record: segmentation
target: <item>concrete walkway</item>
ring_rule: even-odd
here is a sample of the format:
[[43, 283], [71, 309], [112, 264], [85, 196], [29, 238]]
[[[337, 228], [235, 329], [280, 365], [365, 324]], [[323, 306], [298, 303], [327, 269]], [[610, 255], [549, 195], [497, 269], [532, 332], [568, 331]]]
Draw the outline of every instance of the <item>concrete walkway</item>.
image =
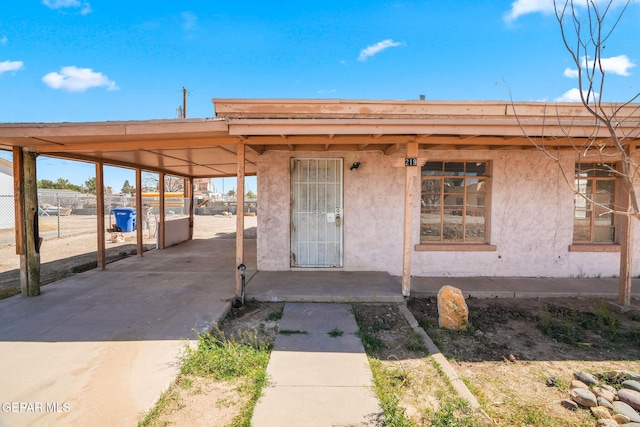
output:
[[[252, 427], [304, 426], [308, 427], [347, 426], [378, 426], [382, 413], [373, 386], [373, 379], [361, 340], [356, 334], [358, 329], [349, 304], [286, 303], [275, 344], [267, 370], [271, 385], [266, 387], [254, 411]], [[328, 334], [333, 330], [344, 332], [341, 336], [332, 337]]]

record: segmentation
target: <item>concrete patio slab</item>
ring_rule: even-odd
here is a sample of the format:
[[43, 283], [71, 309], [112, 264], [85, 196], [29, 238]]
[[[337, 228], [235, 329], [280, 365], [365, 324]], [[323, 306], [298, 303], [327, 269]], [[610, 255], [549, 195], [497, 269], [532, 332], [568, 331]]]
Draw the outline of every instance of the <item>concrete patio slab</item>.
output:
[[259, 271], [247, 284], [247, 297], [255, 300], [271, 302], [281, 301], [292, 302], [400, 302], [404, 301], [401, 291], [401, 283], [386, 272], [359, 272], [315, 270], [303, 271], [298, 270], [294, 271]]
[[[291, 303], [286, 305], [279, 326], [279, 330], [300, 330], [315, 334], [326, 334], [333, 329], [336, 328], [347, 334], [354, 334], [359, 331], [355, 323], [353, 315], [350, 311], [344, 309], [344, 305], [334, 304], [317, 304]], [[327, 323], [319, 322], [317, 316], [322, 316]], [[279, 339], [287, 338], [278, 336]], [[279, 343], [276, 342], [276, 349]]]

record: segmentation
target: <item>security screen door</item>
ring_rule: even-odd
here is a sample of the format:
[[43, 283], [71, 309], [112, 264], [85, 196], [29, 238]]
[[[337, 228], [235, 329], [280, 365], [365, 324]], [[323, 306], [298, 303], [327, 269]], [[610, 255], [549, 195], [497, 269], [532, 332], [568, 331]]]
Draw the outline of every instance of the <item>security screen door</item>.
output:
[[342, 267], [343, 237], [343, 205], [342, 201], [343, 191], [343, 159], [308, 159], [292, 158], [291, 163], [291, 267]]

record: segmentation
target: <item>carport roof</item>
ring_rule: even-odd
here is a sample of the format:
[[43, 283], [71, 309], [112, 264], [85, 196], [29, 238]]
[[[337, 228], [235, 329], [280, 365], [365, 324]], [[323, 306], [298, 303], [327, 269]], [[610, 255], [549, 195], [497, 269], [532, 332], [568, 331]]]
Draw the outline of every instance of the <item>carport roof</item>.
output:
[[[441, 150], [482, 149], [534, 149], [525, 135], [536, 138], [544, 136], [548, 145], [556, 147], [570, 146], [570, 138], [608, 137], [606, 130], [597, 124], [580, 103], [517, 103], [490, 101], [402, 101], [263, 99], [231, 99], [215, 98], [214, 103], [215, 118], [79, 123], [18, 123], [0, 124], [0, 149], [26, 148], [44, 155], [137, 168], [193, 178], [235, 176], [237, 165], [237, 146], [241, 143], [246, 146], [246, 175], [255, 175], [257, 155], [272, 150], [301, 151], [379, 151], [390, 154], [401, 149], [407, 142], [416, 141], [421, 149]], [[625, 118], [620, 130], [628, 136], [638, 138], [639, 104], [632, 104], [623, 108], [620, 116]], [[605, 108], [611, 111], [619, 106], [606, 103]]]

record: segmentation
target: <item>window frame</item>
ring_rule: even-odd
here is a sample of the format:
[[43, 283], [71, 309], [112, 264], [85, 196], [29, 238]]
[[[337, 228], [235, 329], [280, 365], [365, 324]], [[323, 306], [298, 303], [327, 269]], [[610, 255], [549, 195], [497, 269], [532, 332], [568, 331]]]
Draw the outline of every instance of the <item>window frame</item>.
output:
[[[583, 180], [590, 180], [591, 192], [588, 196], [592, 201], [597, 193], [597, 181], [606, 181], [613, 182], [613, 199], [614, 209], [620, 195], [620, 191], [619, 177], [615, 175], [607, 176], [595, 176], [579, 177], [579, 168], [591, 165], [608, 165], [618, 171], [618, 162], [613, 162], [591, 161], [592, 162], [577, 161], [574, 166], [574, 179], [577, 192], [573, 194], [572, 227], [572, 242], [569, 246], [569, 251], [574, 252], [620, 252], [619, 234], [620, 226], [618, 216], [612, 213], [612, 220], [611, 227], [613, 227], [612, 236], [612, 240], [608, 241], [594, 241], [596, 227], [594, 213], [594, 205], [589, 210], [585, 209], [586, 212], [592, 212], [589, 218], [590, 224], [588, 225], [590, 240], [575, 240], [576, 230], [576, 200], [580, 197], [578, 181]], [[585, 203], [590, 203], [584, 197]], [[577, 228], [587, 228], [584, 225]]]
[[[438, 175], [425, 175], [424, 170], [420, 168], [420, 198], [419, 243], [415, 247], [415, 251], [496, 251], [496, 246], [490, 244], [490, 227], [492, 166], [492, 160], [469, 160], [461, 159], [450, 160], [430, 159], [425, 165], [429, 163], [442, 163], [442, 172]], [[468, 185], [461, 186], [464, 190], [462, 197], [461, 212], [463, 241], [452, 241], [444, 240], [444, 211], [455, 208], [447, 208], [445, 201], [446, 192], [443, 190], [444, 186], [440, 186], [439, 196], [440, 224], [440, 240], [422, 241], [423, 224], [422, 215], [425, 209], [421, 203], [426, 194], [423, 190], [423, 180], [428, 179], [440, 179], [443, 184], [446, 179], [454, 179], [458, 178], [466, 180], [479, 179], [475, 177], [479, 177], [487, 183], [484, 192], [484, 205], [483, 209], [484, 219], [484, 241], [466, 241], [467, 228], [466, 223], [466, 215], [469, 204], [467, 194]], [[464, 163], [462, 175], [446, 175], [445, 170], [447, 163]], [[467, 175], [467, 165], [474, 163], [485, 163], [484, 175]]]

